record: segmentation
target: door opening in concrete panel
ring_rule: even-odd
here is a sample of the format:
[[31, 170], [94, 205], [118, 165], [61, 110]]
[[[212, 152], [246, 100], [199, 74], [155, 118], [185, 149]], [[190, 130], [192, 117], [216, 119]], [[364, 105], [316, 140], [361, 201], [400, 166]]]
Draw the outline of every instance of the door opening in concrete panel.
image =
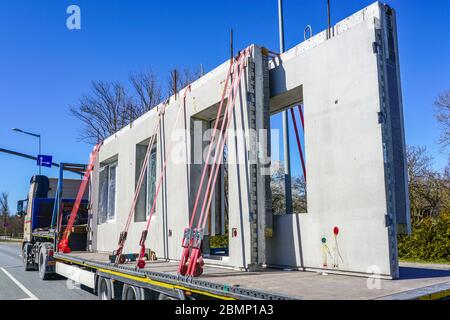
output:
[[[307, 213], [307, 187], [306, 178], [307, 174], [306, 165], [304, 118], [303, 105], [299, 104], [283, 110], [287, 112], [288, 118], [289, 140], [289, 153], [291, 169], [290, 183], [292, 195], [292, 213]], [[271, 153], [272, 157], [271, 178], [272, 206], [272, 211], [274, 215], [282, 215], [288, 213], [287, 207], [288, 201], [286, 194], [285, 180], [288, 176], [285, 174], [284, 155], [285, 147], [283, 137], [283, 112], [280, 111], [271, 115], [270, 123], [271, 133]]]
[[[157, 146], [154, 144], [150, 153], [148, 165], [145, 170], [143, 183], [136, 203], [135, 213], [134, 218], [135, 222], [143, 222], [147, 220], [151, 207], [152, 207], [155, 193], [156, 183]], [[149, 138], [147, 140], [136, 145], [135, 188], [137, 187], [138, 182], [141, 171], [150, 140]]]
[[[228, 167], [227, 163], [228, 153], [228, 148], [226, 142], [224, 146], [223, 156], [220, 162], [217, 181], [214, 190], [212, 203], [207, 224], [208, 232], [210, 236], [209, 243], [209, 251], [210, 257], [214, 258], [214, 256], [229, 256], [228, 219]], [[214, 127], [214, 121], [210, 121], [209, 126], [211, 131]], [[220, 120], [219, 125], [220, 127], [223, 117]]]
[[[212, 192], [211, 204], [207, 216], [204, 240], [202, 246], [202, 253], [206, 258], [222, 260], [225, 257], [229, 256], [228, 208], [228, 151], [227, 144], [225, 144], [222, 159], [217, 161], [219, 166], [217, 178], [215, 185], [211, 188]], [[195, 200], [203, 167], [206, 161], [206, 156], [214, 126], [215, 119], [193, 119], [193, 128], [191, 135], [194, 142], [192, 152], [194, 158], [192, 162], [194, 164], [191, 170], [191, 181], [195, 181], [191, 185], [191, 199]], [[200, 212], [204, 199], [206, 185], [211, 172], [215, 149], [213, 147], [213, 151], [210, 162], [209, 160], [202, 192], [200, 196], [198, 212]], [[223, 116], [219, 119], [218, 131], [222, 124]], [[217, 109], [213, 112], [208, 109], [211, 114], [217, 113]], [[199, 154], [202, 154], [202, 159], [197, 158]], [[194, 226], [196, 225], [197, 221], [195, 221]]]

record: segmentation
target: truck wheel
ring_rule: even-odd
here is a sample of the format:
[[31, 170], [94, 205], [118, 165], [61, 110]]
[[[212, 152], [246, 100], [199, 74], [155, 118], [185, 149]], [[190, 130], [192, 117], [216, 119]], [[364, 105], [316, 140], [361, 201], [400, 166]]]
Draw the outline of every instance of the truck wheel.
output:
[[38, 263], [39, 277], [43, 280], [48, 280], [52, 278], [52, 274], [47, 272], [48, 260], [48, 250], [47, 246], [41, 246], [40, 251], [39, 249]]
[[176, 299], [170, 296], [166, 295], [162, 293], [160, 293], [158, 300], [176, 300]]
[[29, 255], [30, 255], [32, 250], [33, 244], [32, 244], [28, 242], [23, 245], [22, 254], [22, 255], [24, 266], [25, 271], [28, 271], [35, 270], [35, 267], [33, 263], [29, 263]]
[[144, 288], [140, 288], [135, 286], [124, 284], [122, 294], [122, 300], [146, 300], [146, 296]]
[[97, 287], [97, 291], [98, 299], [101, 300], [112, 300], [112, 285], [110, 280], [103, 277], [99, 277], [98, 280]]

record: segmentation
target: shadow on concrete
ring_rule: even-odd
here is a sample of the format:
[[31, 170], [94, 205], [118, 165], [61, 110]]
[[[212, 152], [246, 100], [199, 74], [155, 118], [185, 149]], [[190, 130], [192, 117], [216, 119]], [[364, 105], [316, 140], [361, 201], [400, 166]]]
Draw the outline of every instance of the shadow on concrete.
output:
[[400, 280], [418, 279], [446, 277], [450, 277], [450, 270], [431, 269], [427, 268], [404, 267], [399, 267]]

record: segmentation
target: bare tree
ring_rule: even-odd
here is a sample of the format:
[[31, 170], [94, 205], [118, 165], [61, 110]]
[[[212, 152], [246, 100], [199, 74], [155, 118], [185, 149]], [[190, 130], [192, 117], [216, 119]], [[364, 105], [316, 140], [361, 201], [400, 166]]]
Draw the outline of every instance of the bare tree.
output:
[[8, 195], [6, 192], [2, 192], [0, 195], [0, 214], [2, 217], [1, 225], [3, 226], [4, 232], [2, 233], [6, 233], [6, 227], [7, 219], [9, 215], [9, 208], [8, 199]]
[[416, 147], [408, 146], [407, 151], [408, 169], [411, 211], [412, 217], [415, 221], [419, 222], [426, 218], [436, 218], [443, 212], [448, 212], [450, 209], [450, 182], [448, 168], [442, 174], [433, 169], [432, 163], [433, 159], [428, 153], [426, 147]]
[[[196, 71], [191, 70], [186, 68], [182, 69], [177, 68], [170, 73], [168, 80], [168, 95], [171, 96], [175, 93], [175, 88], [177, 92], [178, 92], [196, 80], [201, 77], [200, 70]], [[176, 82], [176, 87], [174, 86]]]
[[441, 126], [443, 131], [441, 135], [440, 142], [444, 148], [450, 146], [450, 89], [438, 96], [435, 102], [436, 110], [436, 115], [437, 119]]
[[136, 95], [135, 102], [139, 114], [143, 114], [159, 104], [162, 100], [162, 90], [157, 77], [151, 69], [145, 72], [139, 72], [130, 76], [130, 81], [132, 85], [135, 90]]
[[92, 82], [92, 88], [90, 93], [83, 95], [77, 104], [70, 107], [70, 113], [81, 121], [84, 125], [79, 137], [81, 141], [93, 144], [105, 139], [132, 122], [143, 114], [147, 112], [160, 103], [162, 99], [162, 90], [157, 78], [151, 69], [137, 73], [130, 75], [130, 82], [134, 91], [131, 93], [127, 91], [124, 85], [118, 82], [114, 82], [96, 81]]
[[3, 192], [0, 195], [0, 214], [5, 216], [10, 214], [9, 213], [8, 195], [8, 193], [4, 192]]
[[[156, 75], [155, 75], [151, 69], [130, 75], [130, 82], [134, 91], [131, 93], [127, 91], [124, 85], [118, 82], [114, 82], [96, 81], [92, 82], [92, 88], [90, 93], [83, 95], [77, 104], [70, 106], [70, 113], [84, 124], [84, 127], [80, 133], [79, 137], [80, 141], [84, 141], [93, 144], [105, 139], [133, 121], [156, 106], [162, 101], [163, 91]], [[200, 77], [200, 71], [194, 73], [188, 69], [183, 69], [182, 71], [178, 70], [170, 74], [167, 92], [169, 96], [173, 95], [175, 88], [178, 92], [195, 80]], [[176, 86], [174, 85], [175, 81], [176, 76]]]
[[117, 82], [112, 83], [99, 81], [92, 83], [92, 92], [88, 95], [84, 95], [76, 106], [70, 106], [70, 110], [71, 114], [83, 122], [84, 128], [80, 135], [80, 140], [90, 143], [95, 143], [100, 140], [104, 140], [141, 115], [137, 107], [133, 102], [123, 85]]
[[[272, 200], [272, 210], [273, 214], [278, 215], [286, 213], [286, 204], [285, 185], [284, 180], [285, 178], [284, 167], [281, 163], [277, 162], [272, 168], [271, 182]], [[292, 176], [292, 207], [294, 213], [307, 213], [306, 183], [303, 176]]]

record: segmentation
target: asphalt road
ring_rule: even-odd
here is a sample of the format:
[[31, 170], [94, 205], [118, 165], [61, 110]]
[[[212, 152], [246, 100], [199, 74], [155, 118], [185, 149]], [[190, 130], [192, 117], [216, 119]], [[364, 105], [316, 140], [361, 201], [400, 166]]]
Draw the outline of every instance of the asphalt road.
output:
[[85, 290], [75, 286], [72, 281], [63, 278], [44, 281], [40, 279], [36, 271], [25, 271], [22, 263], [21, 250], [20, 244], [12, 243], [0, 242], [0, 300], [91, 300], [98, 299], [95, 295]]

